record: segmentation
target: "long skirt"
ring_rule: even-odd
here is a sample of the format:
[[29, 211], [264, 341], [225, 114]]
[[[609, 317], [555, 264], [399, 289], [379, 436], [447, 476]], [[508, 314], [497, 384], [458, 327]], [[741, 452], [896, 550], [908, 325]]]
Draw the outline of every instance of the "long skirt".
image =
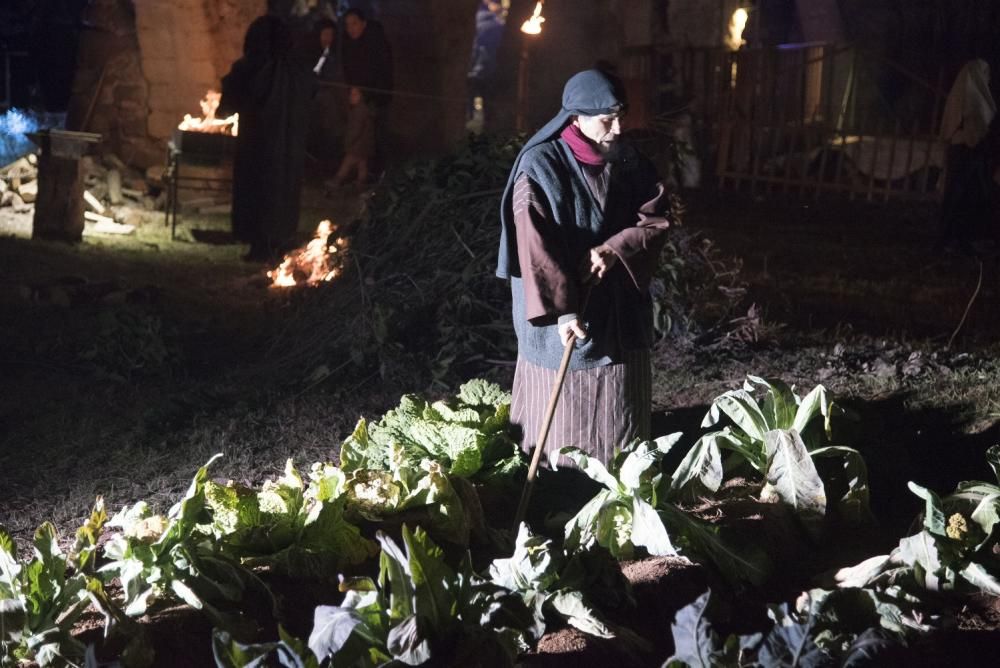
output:
[[[616, 448], [625, 445], [635, 438], [649, 439], [650, 435], [651, 383], [650, 355], [648, 349], [626, 353], [624, 361], [620, 363], [568, 372], [557, 405], [556, 411], [548, 433], [541, 462], [548, 462], [550, 454], [565, 446], [575, 446], [606, 464]], [[530, 454], [533, 450], [555, 380], [556, 370], [540, 367], [518, 357], [512, 389], [511, 423], [523, 429], [522, 448]], [[574, 464], [565, 457], [559, 457], [557, 465], [570, 467]]]

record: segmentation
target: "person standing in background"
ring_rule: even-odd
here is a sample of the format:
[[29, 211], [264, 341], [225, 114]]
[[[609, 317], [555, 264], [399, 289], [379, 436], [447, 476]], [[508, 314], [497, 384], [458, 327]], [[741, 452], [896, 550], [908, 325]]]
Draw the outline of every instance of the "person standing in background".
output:
[[388, 115], [393, 85], [393, 65], [391, 48], [386, 38], [383, 27], [379, 22], [368, 19], [360, 9], [353, 8], [344, 13], [343, 20], [346, 35], [342, 48], [344, 82], [350, 86], [359, 88], [366, 102], [371, 107], [375, 147], [373, 162], [374, 171], [384, 171], [387, 156], [388, 144]]
[[341, 79], [338, 57], [337, 32], [339, 26], [331, 19], [320, 19], [314, 26], [311, 33], [312, 48], [307, 61], [319, 85], [310, 114], [309, 152], [311, 156], [328, 164], [335, 164], [342, 156], [341, 147], [345, 122], [344, 105], [345, 93], [339, 84]]
[[363, 188], [368, 181], [368, 165], [374, 150], [374, 136], [370, 106], [364, 102], [363, 96], [357, 87], [349, 90], [349, 105], [344, 147], [344, 157], [332, 183], [332, 187], [340, 187], [346, 184], [351, 175], [356, 171], [356, 183], [359, 188]]
[[476, 30], [467, 78], [467, 93], [469, 101], [467, 108], [467, 130], [477, 134], [482, 132], [486, 124], [488, 110], [491, 105], [491, 90], [497, 66], [497, 55], [505, 25], [505, 21], [501, 3], [490, 0], [482, 0], [476, 14]]
[[243, 55], [223, 78], [219, 112], [225, 114], [240, 113], [233, 170], [232, 228], [235, 238], [250, 245], [246, 261], [267, 261], [279, 256], [293, 243], [298, 224], [310, 101], [316, 90], [316, 78], [292, 56], [292, 36], [285, 22], [276, 16], [267, 15], [254, 19], [246, 33]]

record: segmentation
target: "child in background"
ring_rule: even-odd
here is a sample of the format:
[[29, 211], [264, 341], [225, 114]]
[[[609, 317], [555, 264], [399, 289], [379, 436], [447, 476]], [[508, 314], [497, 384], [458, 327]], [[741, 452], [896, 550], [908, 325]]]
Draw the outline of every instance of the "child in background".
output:
[[349, 105], [345, 141], [345, 156], [332, 182], [337, 187], [346, 185], [353, 171], [357, 171], [357, 185], [363, 188], [368, 178], [368, 164], [374, 153], [374, 128], [371, 108], [358, 88], [352, 87], [349, 92]]

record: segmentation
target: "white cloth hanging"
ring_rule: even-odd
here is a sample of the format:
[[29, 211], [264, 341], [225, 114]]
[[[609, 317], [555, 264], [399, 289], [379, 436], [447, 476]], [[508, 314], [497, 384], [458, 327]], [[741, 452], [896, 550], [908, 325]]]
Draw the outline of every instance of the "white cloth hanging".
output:
[[996, 105], [989, 88], [990, 66], [985, 60], [975, 59], [967, 62], [960, 71], [948, 95], [943, 112], [940, 136], [951, 144], [964, 144], [971, 147], [975, 146], [985, 138], [990, 124], [996, 113]]

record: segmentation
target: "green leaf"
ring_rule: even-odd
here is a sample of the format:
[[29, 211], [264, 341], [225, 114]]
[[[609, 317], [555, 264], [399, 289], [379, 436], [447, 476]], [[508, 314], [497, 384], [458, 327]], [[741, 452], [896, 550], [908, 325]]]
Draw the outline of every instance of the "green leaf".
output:
[[358, 611], [350, 608], [320, 605], [315, 608], [313, 627], [308, 640], [308, 647], [321, 662], [333, 657], [341, 651], [357, 628], [364, 625], [364, 618]]
[[926, 531], [922, 531], [918, 534], [901, 539], [898, 546], [894, 552], [898, 559], [914, 569], [914, 575], [921, 586], [932, 591], [940, 591], [943, 587], [941, 577], [943, 566], [937, 541], [934, 536]]
[[412, 533], [405, 524], [402, 531], [407, 549], [411, 576], [415, 597], [414, 609], [416, 614], [427, 619], [434, 628], [438, 627], [446, 620], [452, 619], [456, 602], [454, 595], [447, 588], [447, 583], [455, 579], [455, 572], [444, 562], [443, 551], [432, 542], [422, 528], [418, 527]]
[[329, 555], [338, 569], [351, 565], [360, 564], [379, 553], [376, 544], [362, 536], [359, 528], [345, 519], [345, 499], [340, 499], [333, 502], [318, 502], [314, 504], [306, 517], [296, 547], [299, 549]]
[[655, 509], [649, 504], [635, 496], [632, 503], [632, 511], [631, 542], [637, 546], [644, 547], [650, 555], [659, 556], [673, 556], [677, 554], [666, 528]]
[[595, 542], [595, 530], [600, 513], [605, 506], [613, 502], [616, 497], [614, 493], [608, 490], [601, 490], [589, 501], [578, 512], [565, 526], [565, 535], [564, 548], [569, 552], [585, 549]]
[[832, 470], [822, 467], [818, 468], [828, 498], [835, 498], [837, 513], [844, 519], [854, 524], [873, 522], [870, 506], [870, 497], [867, 467], [863, 458], [857, 450], [842, 446], [829, 446], [810, 451], [815, 463], [823, 459], [839, 460], [839, 466]]
[[519, 526], [518, 533], [513, 554], [510, 558], [493, 560], [489, 569], [490, 576], [493, 582], [509, 590], [522, 592], [527, 591], [547, 591], [555, 584], [559, 577], [559, 567], [562, 560], [553, 548], [552, 541], [542, 536], [534, 536], [523, 521]]
[[730, 545], [719, 536], [716, 528], [696, 518], [671, 504], [667, 503], [661, 505], [658, 510], [668, 531], [678, 538], [676, 542], [688, 546], [679, 550], [683, 555], [696, 562], [708, 562], [714, 564], [725, 578], [738, 582], [742, 580], [758, 585], [764, 582], [770, 570], [770, 563], [765, 552], [752, 546], [736, 548]]
[[815, 533], [819, 531], [826, 508], [826, 499], [824, 487], [809, 453], [795, 430], [772, 430], [765, 435], [765, 443], [769, 465], [766, 474], [767, 483], [761, 496], [763, 501], [778, 499], [793, 509], [808, 529]]
[[552, 594], [547, 600], [560, 615], [572, 626], [587, 634], [603, 638], [612, 638], [616, 636], [599, 617], [594, 610], [585, 603], [582, 592], [569, 590], [562, 590]]
[[23, 630], [27, 623], [28, 615], [23, 603], [17, 599], [9, 598], [0, 598], [0, 641], [17, 643], [20, 642]]
[[620, 495], [624, 491], [618, 480], [608, 472], [607, 468], [597, 459], [586, 454], [578, 448], [573, 446], [566, 446], [552, 453], [550, 460], [553, 469], [555, 469], [555, 463], [559, 455], [567, 457], [576, 464], [578, 468], [590, 478], [603, 485], [609, 490]]
[[173, 579], [170, 583], [170, 587], [180, 600], [184, 601], [188, 605], [196, 609], [202, 609], [205, 605], [198, 595], [183, 581], [178, 579]]
[[634, 544], [632, 540], [633, 519], [632, 512], [632, 504], [624, 501], [619, 497], [605, 504], [598, 515], [596, 524], [593, 528], [594, 539], [597, 544], [608, 549], [618, 559], [629, 559], [634, 558]]
[[326, 462], [314, 462], [311, 467], [309, 476], [310, 482], [304, 495], [308, 498], [319, 501], [334, 501], [344, 493], [346, 482], [346, 475], [340, 468]]
[[718, 440], [724, 432], [712, 432], [701, 437], [681, 461], [672, 475], [670, 486], [670, 497], [692, 501], [698, 497], [717, 492], [721, 485], [723, 477], [723, 470]]
[[890, 563], [890, 555], [879, 555], [865, 560], [855, 566], [842, 568], [835, 573], [834, 579], [839, 587], [852, 588], [862, 588], [868, 586], [883, 572]]
[[415, 610], [413, 590], [410, 577], [409, 559], [388, 535], [380, 531], [375, 535], [381, 546], [379, 584], [382, 591], [389, 590], [390, 594], [390, 619], [394, 621], [401, 620], [413, 614]]
[[976, 562], [969, 562], [959, 573], [964, 579], [981, 591], [994, 596], [1000, 596], [1000, 580], [995, 576], [987, 571], [985, 567], [981, 564]]
[[[791, 668], [820, 668], [831, 664], [833, 659], [827, 651], [817, 645], [813, 637], [815, 632], [815, 622], [811, 613], [806, 619], [799, 621], [786, 612], [785, 617], [789, 620], [774, 625], [766, 636], [758, 655], [758, 662], [765, 666], [779, 666]], [[781, 608], [787, 609], [786, 605]]]
[[792, 428], [798, 405], [798, 399], [790, 387], [782, 381], [775, 379], [771, 380], [748, 374], [747, 378], [751, 383], [764, 387], [767, 393], [763, 401], [762, 412], [767, 420], [769, 429], [785, 429]]
[[722, 666], [720, 658], [722, 647], [718, 637], [712, 629], [705, 615], [710, 599], [710, 591], [706, 591], [694, 601], [677, 612], [671, 625], [674, 645], [674, 653], [667, 661], [667, 665], [674, 665], [672, 661], [691, 668], [717, 668]]
[[940, 499], [934, 492], [911, 481], [907, 483], [909, 488], [915, 495], [925, 500], [925, 511], [923, 521], [923, 525], [929, 532], [942, 537], [946, 536], [947, 521], [945, 517], [943, 507]]
[[994, 472], [998, 484], [1000, 484], [1000, 444], [996, 444], [987, 449], [986, 454], [987, 462]]
[[262, 668], [267, 665], [265, 661], [277, 648], [279, 643], [275, 642], [258, 644], [243, 644], [235, 640], [230, 633], [224, 630], [214, 629], [212, 636], [212, 649], [217, 668]]
[[800, 401], [791, 429], [795, 429], [799, 434], [803, 433], [808, 425], [818, 413], [825, 418], [824, 429], [828, 437], [830, 436], [830, 420], [832, 403], [827, 399], [826, 388], [822, 385], [818, 385]]
[[16, 544], [9, 532], [0, 525], [0, 553], [16, 559]]
[[629, 493], [637, 492], [649, 476], [644, 474], [657, 463], [670, 448], [682, 435], [678, 433], [663, 438], [670, 440], [651, 442], [638, 442], [627, 454], [618, 472], [618, 480], [621, 486]]
[[430, 644], [425, 632], [421, 628], [421, 619], [416, 615], [409, 615], [389, 631], [387, 642], [388, 649], [394, 658], [407, 665], [416, 666], [423, 664], [431, 659], [431, 651]]
[[460, 387], [457, 397], [463, 404], [474, 406], [488, 406], [496, 408], [503, 404], [510, 404], [510, 394], [502, 390], [499, 385], [482, 379], [474, 379], [467, 382]]
[[725, 393], [714, 400], [701, 426], [705, 428], [709, 428], [719, 423], [722, 414], [728, 415], [738, 429], [754, 440], [763, 441], [765, 433], [768, 429], [766, 420], [753, 396], [744, 390], [734, 390]]

